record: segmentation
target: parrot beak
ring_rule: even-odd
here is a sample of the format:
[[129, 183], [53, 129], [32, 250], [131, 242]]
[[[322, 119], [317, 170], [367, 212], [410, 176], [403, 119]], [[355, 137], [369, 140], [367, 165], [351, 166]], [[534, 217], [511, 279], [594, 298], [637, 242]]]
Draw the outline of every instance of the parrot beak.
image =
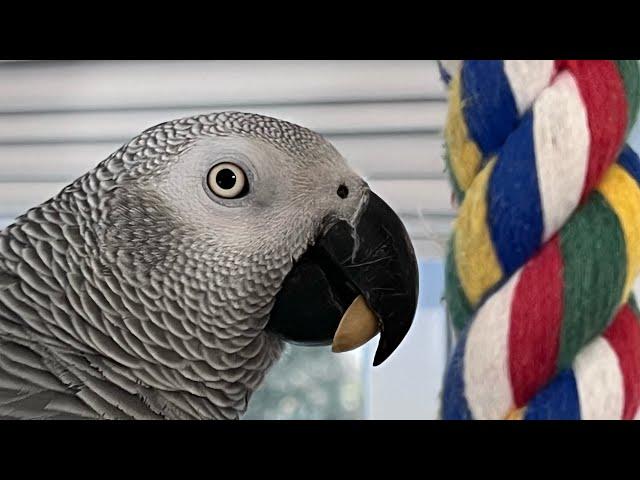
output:
[[386, 360], [403, 340], [411, 325], [417, 308], [418, 290], [418, 267], [413, 248], [405, 228], [400, 219], [386, 203], [370, 191], [354, 226], [343, 220], [329, 222], [313, 246], [301, 256], [285, 279], [271, 312], [267, 329], [289, 342], [304, 345], [327, 345], [333, 343], [333, 351], [340, 352], [357, 348], [380, 332], [380, 338], [373, 365], [377, 366]]

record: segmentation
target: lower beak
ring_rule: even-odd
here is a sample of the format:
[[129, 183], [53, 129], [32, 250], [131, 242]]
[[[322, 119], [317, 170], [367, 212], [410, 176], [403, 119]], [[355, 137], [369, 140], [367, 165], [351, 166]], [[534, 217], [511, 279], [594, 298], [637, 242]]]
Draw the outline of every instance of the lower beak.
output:
[[334, 221], [296, 263], [284, 281], [271, 312], [267, 329], [292, 343], [307, 345], [327, 345], [333, 343], [334, 351], [345, 351], [359, 346], [380, 332], [380, 338], [373, 365], [377, 366], [386, 360], [399, 345], [409, 330], [417, 307], [418, 289], [418, 268], [412, 245], [402, 222], [389, 206], [373, 192], [370, 192], [354, 227], [345, 221]]

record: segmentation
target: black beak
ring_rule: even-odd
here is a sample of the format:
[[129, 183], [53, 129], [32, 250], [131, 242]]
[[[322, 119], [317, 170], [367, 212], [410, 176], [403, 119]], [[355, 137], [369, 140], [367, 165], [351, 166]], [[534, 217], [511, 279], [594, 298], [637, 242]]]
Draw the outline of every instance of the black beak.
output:
[[355, 228], [345, 221], [334, 221], [329, 224], [313, 246], [298, 260], [286, 278], [274, 304], [267, 328], [289, 342], [306, 345], [327, 345], [331, 343], [337, 328], [344, 313], [358, 295], [362, 295], [378, 320], [381, 334], [373, 365], [377, 366], [386, 360], [402, 341], [410, 327], [417, 308], [418, 290], [418, 268], [412, 245], [402, 222], [389, 206], [373, 192], [370, 192]]

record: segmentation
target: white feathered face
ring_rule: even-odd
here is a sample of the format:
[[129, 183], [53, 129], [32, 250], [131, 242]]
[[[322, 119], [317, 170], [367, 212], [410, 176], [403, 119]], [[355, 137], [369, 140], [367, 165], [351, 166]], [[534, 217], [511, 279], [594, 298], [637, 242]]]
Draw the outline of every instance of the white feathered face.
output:
[[279, 149], [258, 138], [234, 137], [204, 137], [196, 140], [164, 174], [156, 186], [157, 192], [185, 223], [219, 247], [251, 255], [261, 251], [279, 250], [287, 252], [296, 259], [315, 238], [322, 223], [329, 218], [353, 221], [368, 192], [367, 184], [348, 167], [345, 160], [333, 149], [325, 148], [296, 155]]
[[305, 344], [330, 344], [342, 316], [357, 296], [362, 296], [377, 318], [382, 334], [375, 363], [381, 363], [397, 346], [409, 329], [417, 303], [417, 266], [411, 245], [400, 220], [349, 166], [341, 155], [322, 137], [298, 126], [261, 116], [236, 113], [226, 113], [159, 125], [130, 144], [133, 154], [122, 158], [132, 164], [124, 182], [113, 192], [104, 240], [106, 250], [126, 251], [127, 264], [118, 267], [134, 270], [128, 277], [168, 276], [192, 290], [205, 291], [212, 304], [199, 307], [202, 321], [220, 327], [254, 332], [266, 329], [286, 340]]

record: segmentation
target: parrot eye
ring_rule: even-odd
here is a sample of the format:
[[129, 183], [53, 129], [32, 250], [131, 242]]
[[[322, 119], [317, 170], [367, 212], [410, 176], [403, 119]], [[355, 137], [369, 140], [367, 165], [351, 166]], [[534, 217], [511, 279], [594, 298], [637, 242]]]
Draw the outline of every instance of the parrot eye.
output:
[[229, 199], [242, 197], [248, 193], [248, 183], [247, 178], [243, 170], [236, 164], [228, 162], [224, 162], [216, 165], [209, 172], [207, 179], [207, 183], [210, 190], [216, 195], [223, 198]]

